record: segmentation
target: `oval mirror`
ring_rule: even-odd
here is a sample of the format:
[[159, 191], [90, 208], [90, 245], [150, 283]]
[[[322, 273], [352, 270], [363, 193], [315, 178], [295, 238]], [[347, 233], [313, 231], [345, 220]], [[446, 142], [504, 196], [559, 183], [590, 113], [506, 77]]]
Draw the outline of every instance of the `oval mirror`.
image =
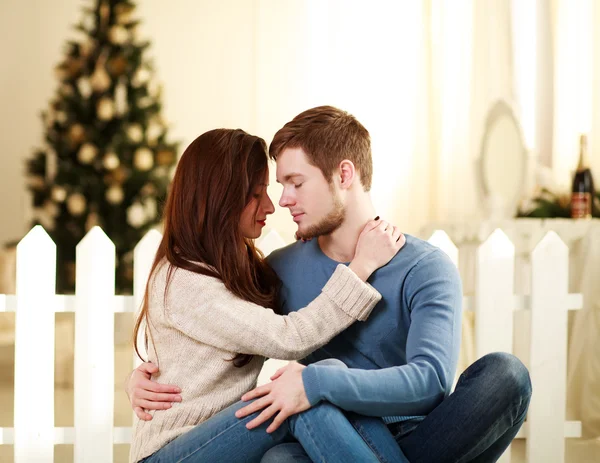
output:
[[525, 146], [521, 128], [510, 106], [503, 101], [499, 101], [489, 111], [482, 140], [481, 151], [479, 162], [479, 178], [487, 212], [488, 218], [502, 219], [514, 217], [518, 207], [518, 203], [523, 193], [525, 184], [527, 164], [527, 150]]

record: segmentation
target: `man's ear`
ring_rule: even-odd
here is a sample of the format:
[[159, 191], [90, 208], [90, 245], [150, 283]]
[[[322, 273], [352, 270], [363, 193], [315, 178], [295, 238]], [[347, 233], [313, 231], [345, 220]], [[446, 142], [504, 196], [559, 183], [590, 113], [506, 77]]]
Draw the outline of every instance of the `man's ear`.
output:
[[339, 165], [339, 173], [340, 187], [344, 189], [348, 189], [354, 182], [357, 175], [355, 167], [351, 160], [343, 160]]

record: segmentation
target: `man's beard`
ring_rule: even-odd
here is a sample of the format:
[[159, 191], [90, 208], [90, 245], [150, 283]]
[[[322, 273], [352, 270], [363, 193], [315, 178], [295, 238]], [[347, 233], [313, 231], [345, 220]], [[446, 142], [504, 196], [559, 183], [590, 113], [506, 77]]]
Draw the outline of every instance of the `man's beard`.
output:
[[324, 235], [329, 235], [339, 228], [342, 224], [346, 215], [346, 209], [337, 195], [334, 195], [334, 201], [332, 209], [321, 221], [316, 224], [309, 226], [306, 230], [302, 231], [298, 230], [296, 233], [298, 239], [302, 239], [306, 240], [318, 237]]

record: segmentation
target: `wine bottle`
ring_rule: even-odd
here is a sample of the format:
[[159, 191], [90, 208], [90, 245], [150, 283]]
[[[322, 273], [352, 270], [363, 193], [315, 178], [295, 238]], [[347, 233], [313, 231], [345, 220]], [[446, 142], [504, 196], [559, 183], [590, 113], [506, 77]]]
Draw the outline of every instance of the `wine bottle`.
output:
[[571, 218], [592, 218], [592, 213], [593, 199], [595, 194], [592, 174], [589, 165], [587, 157], [587, 136], [583, 134], [580, 137], [580, 148], [579, 163], [573, 180], [571, 202]]

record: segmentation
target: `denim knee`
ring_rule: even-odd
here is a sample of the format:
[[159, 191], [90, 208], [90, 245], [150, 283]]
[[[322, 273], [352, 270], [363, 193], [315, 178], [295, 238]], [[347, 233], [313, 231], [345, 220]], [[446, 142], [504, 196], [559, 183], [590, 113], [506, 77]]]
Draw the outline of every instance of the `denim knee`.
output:
[[500, 352], [485, 355], [480, 359], [493, 377], [495, 387], [504, 393], [528, 402], [532, 393], [532, 387], [529, 372], [523, 363], [515, 356], [511, 354]]
[[302, 446], [298, 443], [285, 443], [283, 444], [279, 444], [269, 449], [261, 459], [260, 463], [279, 463], [292, 461], [303, 462], [311, 462], [310, 458], [307, 455]]
[[304, 420], [304, 422], [316, 421], [321, 422], [326, 421], [327, 415], [340, 411], [337, 407], [326, 401], [322, 401], [307, 410], [297, 414], [294, 414], [286, 419], [289, 429], [294, 436], [295, 434], [298, 420]]

